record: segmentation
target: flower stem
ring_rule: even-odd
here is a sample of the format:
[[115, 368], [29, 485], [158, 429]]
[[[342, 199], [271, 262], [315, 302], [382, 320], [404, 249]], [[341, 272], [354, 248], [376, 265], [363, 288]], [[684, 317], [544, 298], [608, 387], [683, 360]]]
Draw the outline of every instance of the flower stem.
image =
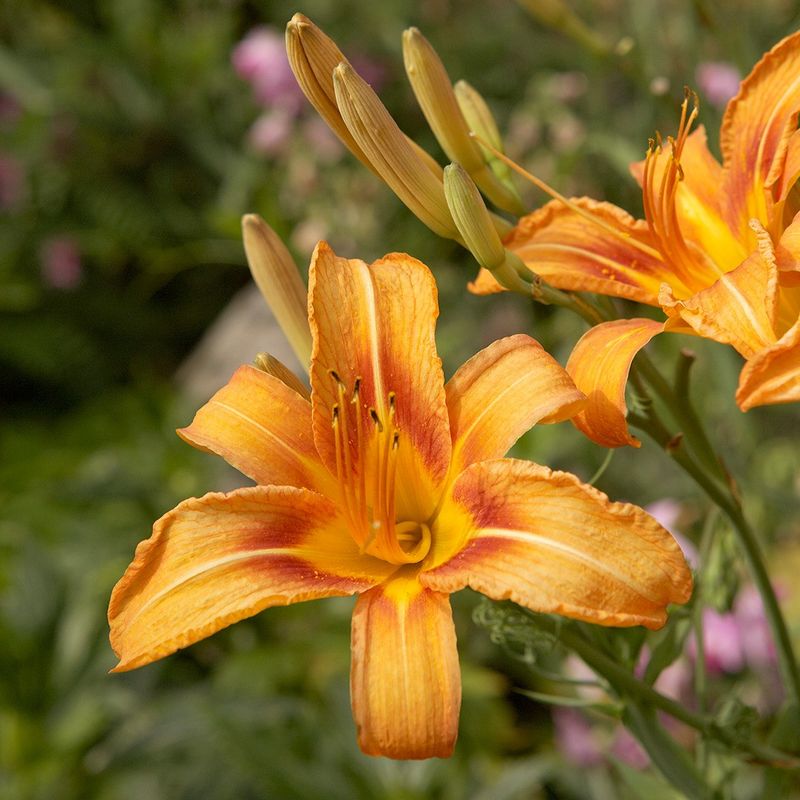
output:
[[[744, 515], [738, 500], [728, 482], [723, 483], [717, 475], [709, 474], [709, 470], [695, 461], [681, 442], [675, 446], [675, 437], [666, 427], [651, 405], [644, 415], [629, 414], [628, 422], [646, 433], [665, 449], [673, 459], [705, 492], [730, 520], [735, 531], [751, 576], [762, 598], [765, 611], [775, 642], [785, 687], [791, 700], [800, 704], [800, 674], [790, 635], [781, 611], [756, 537]], [[683, 431], [687, 439], [691, 440], [693, 434], [688, 427]], [[680, 411], [675, 410], [676, 420], [683, 421]]]
[[563, 645], [577, 654], [594, 671], [605, 679], [619, 695], [629, 698], [637, 704], [663, 711], [709, 738], [746, 753], [754, 760], [788, 769], [800, 769], [800, 761], [777, 749], [751, 741], [742, 741], [728, 731], [717, 725], [713, 718], [695, 712], [654, 689], [600, 650], [570, 625], [538, 613], [535, 617], [537, 627], [556, 637]]

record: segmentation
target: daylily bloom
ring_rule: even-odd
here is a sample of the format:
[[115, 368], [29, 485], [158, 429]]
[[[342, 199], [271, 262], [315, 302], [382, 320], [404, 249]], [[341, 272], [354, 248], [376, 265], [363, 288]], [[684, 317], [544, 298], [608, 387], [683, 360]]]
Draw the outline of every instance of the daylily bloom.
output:
[[675, 540], [639, 507], [615, 502], [570, 474], [501, 456], [533, 423], [566, 420], [584, 401], [565, 371], [532, 339], [521, 334], [497, 341], [466, 362], [445, 385], [433, 335], [438, 309], [435, 281], [426, 266], [404, 254], [391, 254], [371, 264], [337, 257], [325, 243], [318, 244], [310, 267], [309, 321], [313, 338], [310, 400], [298, 382], [243, 365], [179, 435], [191, 445], [218, 454], [257, 482], [257, 486], [186, 500], [155, 523], [152, 537], [138, 546], [134, 560], [113, 591], [109, 611], [112, 645], [120, 660], [114, 671], [130, 670], [170, 654], [266, 607], [331, 596], [358, 595], [352, 619], [351, 698], [360, 746], [365, 753], [400, 758], [448, 757], [455, 745], [460, 703], [460, 675], [448, 594], [468, 586], [496, 599], [509, 599], [540, 612], [552, 612], [603, 625], [661, 627], [669, 604], [688, 600], [692, 578]]
[[[678, 135], [664, 143], [652, 140], [645, 160], [631, 167], [642, 188], [645, 220], [635, 220], [615, 205], [586, 198], [556, 199], [521, 220], [504, 245], [522, 258], [535, 272], [557, 288], [606, 294], [661, 307], [668, 317], [666, 323], [648, 319], [619, 320], [594, 327], [578, 343], [566, 368], [589, 398], [589, 406], [575, 421], [586, 434], [608, 447], [636, 443], [625, 424], [624, 386], [633, 356], [661, 330], [691, 333], [731, 345], [745, 358], [736, 398], [742, 411], [763, 404], [795, 402], [800, 398], [800, 143], [797, 121], [800, 99], [800, 31], [780, 42], [757, 64], [726, 108], [721, 131], [722, 164], [709, 152], [703, 127], [690, 132], [698, 112], [688, 96], [683, 104]], [[479, 292], [498, 289], [486, 272], [477, 283]]]

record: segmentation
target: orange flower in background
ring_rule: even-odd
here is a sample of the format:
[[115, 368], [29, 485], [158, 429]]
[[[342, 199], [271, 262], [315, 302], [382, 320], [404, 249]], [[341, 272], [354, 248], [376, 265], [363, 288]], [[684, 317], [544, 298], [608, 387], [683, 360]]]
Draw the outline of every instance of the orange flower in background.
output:
[[[642, 188], [645, 220], [636, 220], [614, 205], [585, 198], [557, 199], [522, 219], [504, 244], [550, 284], [560, 289], [596, 292], [660, 306], [667, 315], [666, 324], [647, 319], [622, 320], [596, 326], [580, 340], [566, 368], [590, 400], [585, 411], [576, 418], [576, 424], [593, 439], [608, 446], [636, 444], [625, 423], [624, 387], [633, 356], [662, 329], [691, 333], [732, 345], [745, 359], [736, 399], [742, 411], [758, 405], [791, 402], [800, 400], [800, 144], [797, 118], [800, 107], [800, 32], [780, 41], [755, 67], [725, 111], [721, 133], [722, 165], [708, 150], [704, 128], [690, 132], [698, 111], [684, 101], [678, 135], [665, 143], [652, 141], [645, 160], [631, 167]], [[487, 272], [475, 283], [478, 292], [498, 289]]]
[[557, 613], [604, 625], [660, 627], [666, 620], [666, 605], [689, 599], [692, 579], [677, 543], [654, 519], [635, 506], [613, 502], [572, 475], [501, 456], [532, 424], [567, 419], [582, 407], [583, 398], [565, 371], [533, 340], [521, 334], [498, 341], [471, 358], [445, 385], [434, 339], [438, 294], [427, 267], [406, 255], [392, 254], [372, 264], [339, 258], [321, 242], [310, 268], [309, 319], [313, 339], [310, 400], [296, 381], [244, 365], [179, 434], [192, 445], [220, 455], [255, 481], [257, 486], [187, 500], [158, 520], [113, 592], [109, 609], [112, 645], [120, 660], [114, 671], [129, 670], [162, 658], [264, 608], [329, 596], [358, 595], [352, 619], [351, 699], [362, 750], [399, 759], [450, 755], [456, 740], [461, 692], [455, 633], [447, 594], [468, 586], [496, 599], [510, 599], [536, 611]]

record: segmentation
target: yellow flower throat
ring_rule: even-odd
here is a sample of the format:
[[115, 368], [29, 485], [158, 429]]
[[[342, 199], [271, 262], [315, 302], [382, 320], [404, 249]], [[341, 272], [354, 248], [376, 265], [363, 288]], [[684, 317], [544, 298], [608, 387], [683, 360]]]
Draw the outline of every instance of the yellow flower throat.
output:
[[375, 408], [363, 405], [360, 394], [361, 378], [357, 376], [351, 393], [334, 370], [329, 370], [329, 374], [336, 383], [338, 400], [332, 407], [332, 425], [335, 447], [337, 479], [350, 532], [362, 552], [398, 565], [421, 562], [428, 553], [431, 543], [431, 532], [427, 523], [416, 521], [397, 521], [395, 505], [398, 453], [401, 442], [401, 433], [396, 423], [396, 394], [390, 390], [382, 417]]

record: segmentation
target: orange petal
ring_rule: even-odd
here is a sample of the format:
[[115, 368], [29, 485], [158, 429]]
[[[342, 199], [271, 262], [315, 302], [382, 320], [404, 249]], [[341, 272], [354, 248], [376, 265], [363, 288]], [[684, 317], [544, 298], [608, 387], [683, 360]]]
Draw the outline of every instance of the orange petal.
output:
[[571, 202], [581, 214], [556, 199], [522, 219], [505, 241], [505, 246], [519, 256], [530, 269], [556, 288], [578, 291], [586, 291], [627, 298], [656, 306], [660, 284], [665, 281], [681, 288], [680, 284], [656, 251], [646, 223], [636, 220], [614, 205], [585, 198], [573, 198]]
[[311, 424], [311, 404], [280, 379], [246, 364], [236, 371], [227, 385], [220, 390], [197, 413], [191, 425], [178, 431], [178, 435], [190, 444], [200, 449], [220, 455], [233, 466], [260, 484], [288, 485], [309, 488], [328, 494], [332, 491], [332, 478], [320, 461], [313, 443]]
[[359, 596], [352, 619], [351, 703], [358, 731], [358, 740], [363, 753], [399, 759], [445, 758], [452, 754], [457, 736], [461, 694], [460, 676], [455, 633], [448, 596], [422, 587], [415, 577], [399, 576]]
[[[662, 308], [672, 318], [679, 318], [690, 325], [701, 336], [734, 346], [746, 359], [775, 341], [774, 322], [776, 314], [777, 268], [768, 235], [764, 232], [761, 251], [754, 252], [735, 269], [723, 275], [711, 286], [684, 300], [675, 301], [667, 290], [661, 294]], [[670, 330], [671, 321], [664, 327]]]
[[[390, 423], [390, 393], [394, 394], [395, 424], [399, 431], [397, 478], [399, 505], [417, 505], [400, 513], [422, 514], [408, 518], [425, 519], [435, 506], [435, 489], [444, 479], [450, 462], [451, 446], [441, 363], [436, 351], [434, 334], [438, 308], [436, 284], [429, 270], [420, 262], [404, 254], [390, 254], [368, 266], [363, 261], [338, 258], [325, 242], [317, 245], [310, 271], [310, 318], [314, 343], [311, 372], [314, 437], [322, 460], [335, 472], [336, 456], [331, 424], [334, 404], [346, 407], [348, 431], [357, 431], [356, 403], [350, 402], [355, 382], [360, 377], [359, 403], [363, 436], [370, 439], [376, 430], [369, 409], [373, 408], [384, 426]], [[351, 436], [353, 463], [360, 463], [356, 436]], [[344, 403], [340, 396], [336, 380], [330, 375], [332, 369], [344, 385]]]
[[343, 596], [366, 590], [390, 575], [396, 567], [358, 553], [333, 503], [310, 490], [259, 485], [227, 494], [214, 493], [185, 501], [155, 523], [152, 536], [137, 547], [135, 558], [113, 590], [108, 612], [112, 646], [121, 661], [113, 671], [125, 671], [158, 660], [264, 608], [328, 596]]
[[458, 369], [445, 387], [450, 421], [450, 430], [454, 448], [452, 474], [457, 474], [470, 463], [503, 456], [521, 435], [539, 421], [556, 422], [572, 417], [583, 404], [583, 396], [564, 369], [533, 339], [522, 333], [495, 342], [474, 356]]
[[741, 372], [736, 396], [736, 400], [741, 410], [746, 411], [755, 406], [787, 403], [800, 401], [800, 318], [778, 342], [763, 350], [747, 361]]
[[486, 295], [499, 293], [506, 290], [496, 279], [488, 269], [481, 267], [475, 279], [468, 283], [467, 287], [470, 292], [477, 295]]
[[[800, 131], [795, 130], [792, 134], [787, 143], [786, 153], [784, 162], [773, 188], [773, 195], [778, 202], [784, 202], [795, 187], [800, 176]], [[795, 208], [795, 213], [799, 210]]]
[[757, 218], [765, 227], [769, 227], [773, 201], [770, 189], [778, 180], [785, 163], [788, 141], [797, 127], [796, 115], [800, 105], [800, 32], [796, 32], [781, 41], [765, 54], [741, 85], [739, 92], [726, 109], [720, 134], [724, 171], [720, 194], [726, 206], [726, 219], [741, 241], [754, 244], [756, 239], [748, 226], [751, 218]]
[[[701, 125], [686, 138], [680, 157], [680, 162], [683, 178], [678, 185], [675, 199], [677, 216], [681, 231], [685, 238], [699, 246], [701, 251], [712, 259], [722, 272], [732, 269], [746, 257], [747, 251], [733, 234], [723, 216], [719, 187], [722, 179], [722, 167], [708, 148], [705, 128]], [[655, 187], [660, 185], [665, 168], [673, 156], [670, 147], [664, 147], [657, 159], [652, 183]], [[641, 187], [645, 160], [631, 164], [631, 171]], [[697, 259], [697, 269], [703, 269], [704, 261], [702, 257]]]
[[800, 287], [800, 213], [798, 213], [789, 225], [785, 228], [775, 249], [776, 259], [779, 271], [779, 281], [782, 286], [791, 287]]
[[473, 522], [464, 547], [449, 560], [434, 569], [420, 573], [420, 581], [429, 588], [448, 593], [467, 586], [497, 600], [509, 599], [534, 611], [559, 614], [603, 625], [625, 626], [642, 625], [656, 630], [666, 622], [666, 605], [686, 602], [691, 595], [692, 578], [680, 549], [671, 535], [643, 510], [630, 504], [610, 502], [606, 495], [579, 481], [575, 476], [522, 461], [505, 459], [475, 464], [462, 473], [454, 486], [452, 503], [462, 509], [454, 518], [459, 525], [468, 514]]
[[576, 427], [592, 440], [605, 447], [640, 446], [640, 441], [630, 434], [626, 421], [625, 389], [632, 360], [641, 348], [665, 328], [663, 324], [649, 319], [637, 318], [603, 323], [592, 328], [578, 341], [565, 367], [578, 388], [587, 396], [587, 407], [572, 419]]

